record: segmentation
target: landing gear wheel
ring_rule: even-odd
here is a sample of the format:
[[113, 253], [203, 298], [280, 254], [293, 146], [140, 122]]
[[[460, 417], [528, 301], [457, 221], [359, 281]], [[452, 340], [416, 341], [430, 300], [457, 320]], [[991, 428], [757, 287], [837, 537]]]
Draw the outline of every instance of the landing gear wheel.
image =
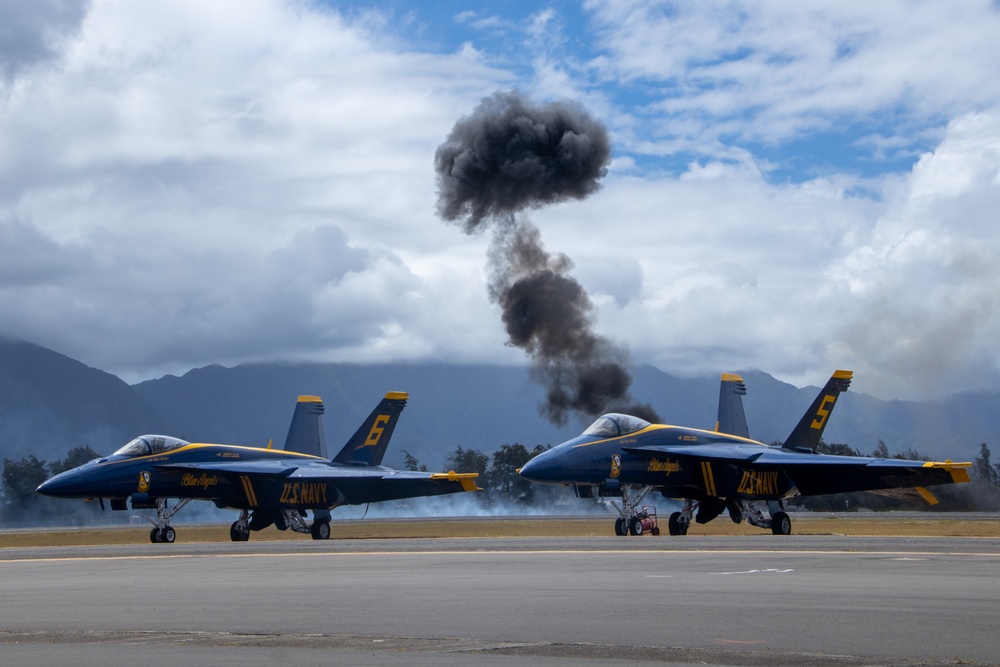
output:
[[162, 542], [169, 543], [174, 543], [176, 536], [175, 530], [170, 526], [166, 526], [161, 532], [160, 536]]
[[627, 536], [629, 532], [628, 527], [628, 522], [623, 518], [618, 518], [615, 522], [615, 534], [618, 536]]
[[160, 529], [153, 527], [150, 532], [150, 541], [153, 543], [158, 543], [162, 542], [161, 533]]
[[635, 536], [639, 536], [643, 534], [643, 525], [639, 517], [633, 517], [630, 523], [629, 527], [629, 531], [631, 535]]
[[791, 521], [789, 516], [784, 512], [776, 512], [772, 517], [772, 533], [776, 535], [791, 535]]
[[679, 536], [686, 535], [687, 531], [687, 525], [686, 525], [680, 521], [681, 516], [681, 512], [673, 512], [668, 519], [668, 533], [673, 536]]
[[250, 536], [249, 530], [239, 530], [239, 521], [234, 521], [231, 527], [230, 532], [231, 541], [235, 542], [248, 541]]
[[321, 520], [317, 521], [314, 521], [310, 530], [313, 540], [328, 540], [331, 532], [329, 522]]

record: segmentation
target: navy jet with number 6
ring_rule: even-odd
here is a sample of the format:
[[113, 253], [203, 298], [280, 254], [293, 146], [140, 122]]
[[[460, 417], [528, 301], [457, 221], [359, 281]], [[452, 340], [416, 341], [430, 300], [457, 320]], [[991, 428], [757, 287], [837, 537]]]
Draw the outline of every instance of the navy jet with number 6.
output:
[[[239, 518], [230, 527], [232, 541], [248, 541], [250, 532], [272, 526], [311, 534], [314, 539], [329, 539], [331, 509], [340, 506], [477, 490], [475, 473], [437, 473], [402, 471], [380, 466], [393, 430], [409, 396], [404, 392], [389, 392], [337, 455], [329, 460], [321, 417], [325, 409], [319, 396], [299, 396], [283, 450], [190, 442], [161, 434], [139, 436], [112, 454], [52, 477], [37, 488], [38, 492], [50, 496], [104, 501], [109, 498], [112, 509], [155, 509], [157, 517], [150, 534], [151, 542], [174, 542], [177, 533], [168, 521], [192, 499], [209, 500], [221, 508], [240, 510]], [[173, 508], [168, 507], [168, 498], [181, 499]], [[314, 515], [309, 522], [307, 510]]]

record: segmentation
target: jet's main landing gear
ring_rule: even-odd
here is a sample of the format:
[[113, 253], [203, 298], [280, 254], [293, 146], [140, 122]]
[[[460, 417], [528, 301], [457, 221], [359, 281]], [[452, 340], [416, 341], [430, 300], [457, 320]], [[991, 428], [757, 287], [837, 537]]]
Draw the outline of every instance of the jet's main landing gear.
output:
[[694, 512], [698, 505], [689, 499], [685, 499], [685, 504], [681, 511], [672, 513], [668, 520], [668, 533], [673, 536], [682, 536], [687, 534]]
[[768, 507], [769, 517], [765, 517], [764, 513], [758, 503], [753, 501], [736, 501], [730, 509], [730, 517], [737, 523], [744, 518], [752, 525], [765, 529], [770, 529], [773, 535], [791, 535], [791, 519], [784, 509], [783, 501], [768, 501]]
[[787, 513], [780, 511], [771, 515], [771, 526], [772, 534], [777, 535], [791, 535], [791, 520]]
[[230, 534], [231, 541], [235, 542], [244, 541], [248, 541], [250, 537], [249, 522], [249, 511], [245, 509], [241, 511], [240, 518], [231, 525]]
[[305, 511], [293, 510], [286, 510], [283, 512], [284, 520], [288, 527], [297, 532], [311, 534], [312, 538], [316, 540], [324, 540], [329, 539], [331, 533], [330, 529], [329, 520], [330, 515], [329, 510], [313, 510], [314, 516], [314, 520], [310, 523], [305, 520]]

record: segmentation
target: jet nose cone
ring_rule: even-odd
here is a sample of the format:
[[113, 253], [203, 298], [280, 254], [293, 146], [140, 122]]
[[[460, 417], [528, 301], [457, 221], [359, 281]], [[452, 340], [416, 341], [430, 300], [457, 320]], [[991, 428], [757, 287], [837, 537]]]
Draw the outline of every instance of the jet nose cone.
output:
[[36, 491], [41, 494], [56, 497], [74, 497], [79, 496], [78, 482], [77, 475], [71, 474], [75, 471], [68, 471], [63, 473], [58, 474], [47, 480], [37, 487]]
[[553, 482], [560, 481], [558, 474], [560, 465], [551, 451], [542, 453], [528, 461], [520, 470], [520, 475], [528, 480], [536, 482]]

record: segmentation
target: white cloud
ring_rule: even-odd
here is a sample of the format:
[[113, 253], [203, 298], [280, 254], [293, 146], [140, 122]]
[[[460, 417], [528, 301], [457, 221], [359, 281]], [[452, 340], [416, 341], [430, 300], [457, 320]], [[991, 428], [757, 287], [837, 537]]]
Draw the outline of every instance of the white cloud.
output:
[[[368, 345], [384, 360], [439, 354], [433, 326], [410, 326], [428, 316], [409, 307], [428, 287], [402, 260], [425, 265], [448, 260], [453, 232], [433, 216], [432, 152], [460, 112], [494, 89], [504, 76], [464, 57], [398, 53], [383, 46], [333, 12], [295, 3], [97, 2], [61, 58], [19, 77], [0, 113], [0, 234], [5, 240], [0, 291], [6, 329], [132, 379], [192, 365], [270, 357], [364, 357]], [[465, 323], [469, 339], [478, 340], [476, 322]], [[478, 304], [460, 304], [466, 314]]]
[[[520, 87], [541, 98], [577, 98], [612, 129], [616, 155], [602, 191], [588, 199], [531, 212], [549, 252], [569, 254], [598, 311], [597, 329], [628, 347], [635, 361], [655, 363], [670, 372], [714, 373], [756, 366], [796, 383], [819, 383], [836, 367], [857, 369], [855, 388], [890, 396], [945, 391], [997, 381], [998, 238], [993, 218], [1000, 201], [1000, 93], [996, 3], [878, 3], [865, 5], [711, 2], [688, 4], [605, 2], [588, 4], [593, 32], [576, 34], [556, 9], [497, 20], [472, 12], [446, 17], [447, 28], [483, 32], [454, 39], [454, 52], [434, 54], [408, 43], [391, 27], [419, 16], [334, 11], [298, 1], [134, 3], [101, 0], [79, 22], [43, 19], [62, 28], [7, 78], [0, 103], [0, 308], [3, 332], [32, 340], [133, 380], [207, 364], [274, 358], [385, 361], [401, 358], [522, 363], [521, 353], [506, 346], [496, 308], [486, 299], [486, 237], [468, 237], [436, 218], [433, 152], [457, 120], [494, 90]], [[834, 168], [782, 182], [748, 143], [809, 139], [813, 130], [853, 122], [866, 126], [856, 142], [877, 158], [934, 145], [910, 170], [864, 177]], [[703, 156], [676, 173], [654, 157], [676, 152]]]
[[1000, 88], [991, 82], [1000, 66], [1000, 52], [994, 46], [1000, 30], [1000, 13], [994, 3], [984, 1], [948, 4], [902, 0], [872, 3], [813, 2], [801, 3], [720, 0], [692, 3], [595, 0], [587, 3], [609, 56], [598, 61], [605, 77], [632, 81], [654, 100], [646, 121], [660, 120], [656, 135], [693, 137], [704, 143], [724, 134], [740, 141], [780, 141], [848, 122], [878, 127], [887, 122], [908, 134], [926, 122], [1000, 105]]

